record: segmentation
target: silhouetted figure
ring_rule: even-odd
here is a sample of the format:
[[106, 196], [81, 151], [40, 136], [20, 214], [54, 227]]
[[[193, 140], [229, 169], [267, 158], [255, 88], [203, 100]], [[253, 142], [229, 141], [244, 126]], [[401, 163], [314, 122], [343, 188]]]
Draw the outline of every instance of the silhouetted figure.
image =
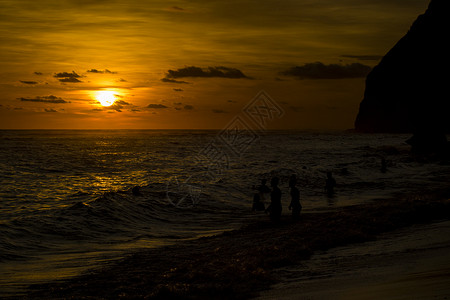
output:
[[265, 206], [263, 202], [261, 200], [260, 195], [261, 194], [255, 193], [253, 198], [253, 202], [252, 211], [263, 211], [265, 210]]
[[132, 188], [132, 192], [134, 196], [142, 196], [141, 192], [140, 191], [140, 187], [138, 186], [136, 186]]
[[327, 176], [325, 188], [326, 192], [328, 196], [328, 197], [332, 197], [334, 194], [334, 187], [336, 186], [336, 182], [334, 178], [333, 179], [332, 174], [331, 172], [327, 172]]
[[386, 173], [387, 169], [387, 163], [385, 159], [386, 158], [382, 158], [381, 163], [381, 169], [380, 169], [382, 173]]
[[278, 222], [280, 219], [282, 210], [281, 201], [281, 191], [278, 187], [279, 179], [278, 177], [273, 177], [271, 180], [271, 185], [272, 189], [271, 194], [271, 202], [269, 206], [265, 211], [270, 213], [270, 219], [275, 222]]
[[294, 219], [298, 219], [300, 215], [301, 209], [302, 211], [302, 206], [300, 202], [300, 194], [298, 188], [295, 186], [297, 182], [297, 179], [295, 175], [290, 176], [289, 185], [290, 189], [291, 201], [289, 206], [289, 210], [293, 209], [292, 210], [292, 218]]
[[[257, 188], [257, 190], [260, 192], [261, 196], [267, 193], [270, 193], [271, 190], [270, 189], [266, 184], [267, 180], [266, 179], [262, 179], [261, 182], [261, 186], [260, 184]], [[264, 197], [260, 197], [263, 199], [264, 201]]]

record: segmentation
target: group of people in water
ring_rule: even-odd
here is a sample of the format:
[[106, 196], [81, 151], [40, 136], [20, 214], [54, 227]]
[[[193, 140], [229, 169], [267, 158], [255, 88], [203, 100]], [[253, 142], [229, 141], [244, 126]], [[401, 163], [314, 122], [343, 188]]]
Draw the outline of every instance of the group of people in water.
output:
[[[266, 185], [266, 179], [261, 179], [261, 185], [254, 188], [258, 191], [254, 194], [252, 210], [255, 211], [264, 211], [270, 214], [270, 219], [277, 223], [280, 219], [282, 210], [281, 197], [282, 192], [278, 186], [279, 182], [279, 177], [273, 177], [270, 182], [271, 188]], [[293, 219], [299, 219], [302, 208], [300, 201], [300, 194], [299, 190], [296, 186], [297, 182], [297, 176], [294, 174], [289, 177], [289, 185], [291, 201], [288, 207], [291, 210]], [[327, 172], [327, 177], [325, 185], [325, 190], [328, 196], [332, 197], [334, 193], [334, 189], [336, 182], [331, 172]], [[270, 193], [270, 204], [266, 209], [264, 204], [265, 195]]]

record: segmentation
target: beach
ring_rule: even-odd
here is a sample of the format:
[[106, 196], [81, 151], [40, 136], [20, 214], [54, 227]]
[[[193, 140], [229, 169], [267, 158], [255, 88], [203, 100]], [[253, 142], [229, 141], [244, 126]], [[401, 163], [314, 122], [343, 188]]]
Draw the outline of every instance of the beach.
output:
[[415, 225], [388, 233], [382, 234], [374, 241], [356, 245], [350, 245], [332, 249], [315, 254], [308, 260], [300, 264], [279, 269], [275, 271], [280, 281], [269, 290], [263, 291], [257, 299], [405, 299], [448, 299], [450, 293], [450, 221], [440, 221], [424, 225]]
[[[449, 231], [450, 203], [448, 191], [425, 195], [410, 195], [358, 205], [339, 208], [333, 211], [303, 214], [301, 220], [293, 221], [285, 214], [279, 224], [274, 224], [262, 216], [261, 220], [219, 235], [187, 241], [164, 247], [137, 252], [123, 259], [69, 280], [32, 286], [30, 292], [23, 298], [72, 299], [120, 298], [176, 299], [245, 299], [259, 297], [263, 299], [302, 299], [371, 299], [394, 295], [393, 299], [409, 298], [416, 295], [426, 298], [431, 288], [439, 300], [448, 296], [448, 260], [449, 240], [442, 237]], [[305, 265], [324, 261], [324, 257], [346, 267], [329, 275], [326, 266], [301, 272]], [[296, 281], [294, 285], [289, 285], [289, 280]], [[366, 277], [357, 274], [366, 272]]]

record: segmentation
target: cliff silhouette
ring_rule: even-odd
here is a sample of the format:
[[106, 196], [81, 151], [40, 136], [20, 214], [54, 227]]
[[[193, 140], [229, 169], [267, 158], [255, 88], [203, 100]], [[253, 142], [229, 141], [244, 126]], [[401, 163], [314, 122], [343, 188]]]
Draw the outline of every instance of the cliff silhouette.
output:
[[450, 47], [448, 41], [450, 34], [450, 0], [432, 0], [425, 13], [419, 16], [410, 29], [382, 59], [378, 65], [373, 68], [366, 79], [366, 88], [355, 123], [355, 129], [360, 132], [414, 133], [409, 142], [416, 150], [433, 150], [441, 148], [447, 145], [445, 134], [450, 132], [450, 102], [448, 88], [450, 81], [449, 71], [450, 63], [448, 56], [450, 52]]

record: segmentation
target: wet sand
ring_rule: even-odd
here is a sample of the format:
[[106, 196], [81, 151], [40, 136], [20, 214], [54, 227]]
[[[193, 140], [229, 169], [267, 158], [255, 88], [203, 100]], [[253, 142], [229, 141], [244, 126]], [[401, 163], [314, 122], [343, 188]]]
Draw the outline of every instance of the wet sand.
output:
[[389, 233], [381, 234], [375, 241], [340, 247], [316, 253], [308, 260], [296, 265], [274, 270], [273, 274], [279, 278], [279, 282], [266, 291], [262, 292], [258, 300], [271, 299], [438, 299], [450, 299], [450, 221], [442, 221], [424, 225], [415, 225]]
[[[143, 251], [79, 277], [65, 281], [33, 286], [31, 292], [23, 298], [64, 299], [131, 298], [166, 299], [170, 298], [185, 299], [246, 299], [262, 295], [265, 299], [280, 298], [286, 289], [285, 299], [296, 298], [305, 295], [304, 299], [336, 299], [336, 289], [344, 299], [348, 299], [348, 294], [362, 300], [358, 295], [375, 295], [380, 292], [379, 298], [383, 298], [390, 289], [403, 296], [402, 289], [408, 291], [411, 284], [419, 287], [419, 282], [426, 286], [428, 281], [448, 286], [448, 264], [442, 268], [428, 270], [419, 268], [406, 272], [391, 272], [389, 277], [384, 275], [383, 266], [390, 261], [383, 258], [387, 255], [393, 263], [387, 265], [387, 270], [398, 260], [395, 256], [396, 250], [380, 248], [372, 261], [359, 247], [377, 248], [370, 243], [378, 243], [384, 239], [387, 232], [394, 234], [400, 229], [406, 230], [412, 237], [425, 226], [433, 226], [430, 222], [438, 220], [450, 220], [450, 195], [446, 192], [427, 196], [412, 195], [394, 199], [380, 200], [368, 204], [340, 208], [330, 212], [303, 214], [301, 221], [294, 222], [286, 215], [278, 225], [269, 222], [267, 217], [245, 227], [216, 236], [183, 242], [171, 246]], [[342, 261], [348, 273], [336, 271], [327, 278], [320, 278], [320, 272], [327, 269], [314, 267], [317, 262], [317, 255], [331, 256], [335, 258], [328, 258], [331, 263]], [[441, 257], [448, 258], [449, 243], [444, 243], [443, 248], [428, 247], [422, 258], [431, 257], [437, 261], [420, 261], [417, 266], [441, 265]], [[411, 250], [400, 250], [401, 256], [412, 258], [416, 247], [413, 242], [410, 248], [408, 234], [401, 234], [403, 239], [396, 243], [395, 238], [391, 238], [391, 244]], [[286, 284], [290, 279], [306, 285], [284, 287], [282, 294], [275, 284]], [[365, 271], [376, 279], [365, 281], [353, 273]], [[313, 267], [306, 267], [310, 272], [296, 272], [300, 266], [313, 263]], [[342, 253], [343, 249], [357, 252], [353, 257]], [[349, 273], [354, 284], [349, 284], [346, 277]], [[359, 266], [354, 257], [364, 258]], [[363, 267], [374, 263], [373, 271]], [[290, 271], [283, 276], [283, 267]], [[446, 295], [447, 289], [439, 288]], [[400, 262], [399, 267], [405, 265]]]

